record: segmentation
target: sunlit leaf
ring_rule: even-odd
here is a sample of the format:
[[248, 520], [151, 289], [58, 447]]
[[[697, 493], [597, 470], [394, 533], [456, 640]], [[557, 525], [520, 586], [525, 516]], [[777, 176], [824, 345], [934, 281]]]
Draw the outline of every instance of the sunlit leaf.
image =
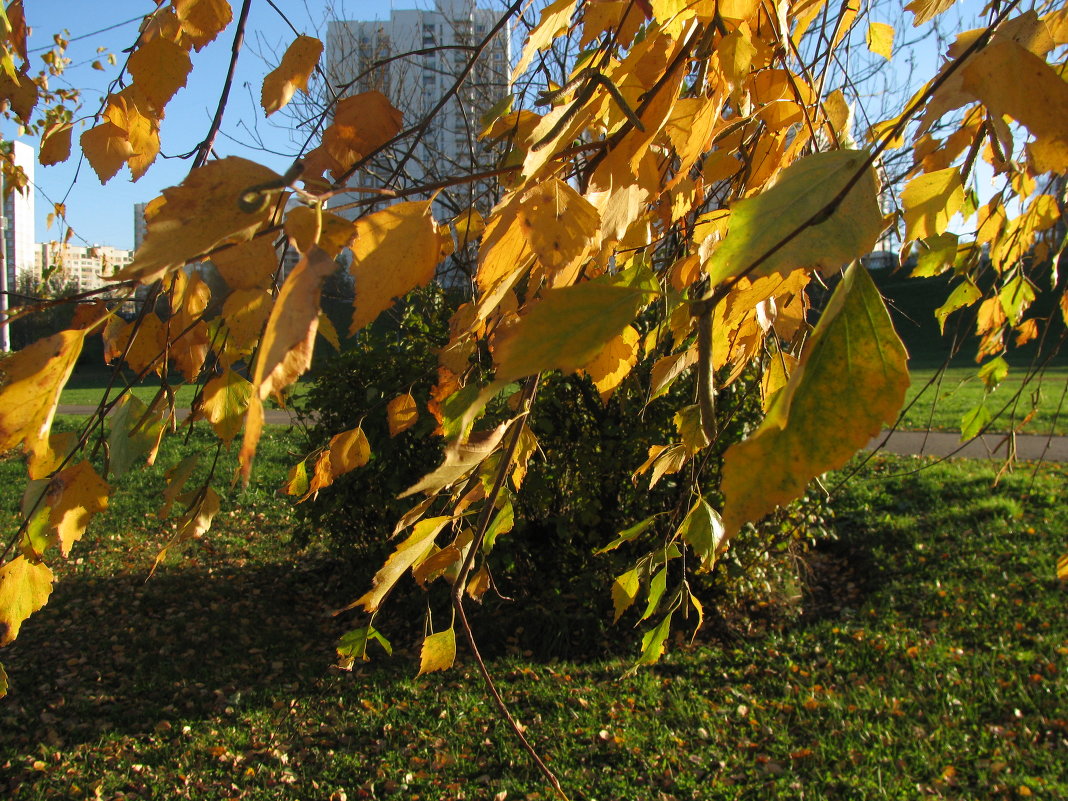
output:
[[164, 431], [164, 421], [162, 412], [158, 409], [150, 409], [131, 392], [123, 397], [110, 420], [110, 428], [108, 437], [109, 449], [108, 467], [113, 478], [122, 476], [140, 460], [148, 455], [149, 459], [148, 464], [151, 465]]
[[64, 162], [69, 158], [71, 150], [71, 138], [73, 130], [73, 125], [66, 123], [61, 123], [49, 128], [43, 135], [39, 155], [39, 161], [44, 167]]
[[440, 252], [440, 234], [431, 213], [431, 203], [427, 201], [397, 204], [358, 220], [356, 224], [356, 239], [353, 245], [353, 260], [350, 268], [355, 282], [355, 308], [350, 333], [354, 333], [371, 322], [397, 299], [417, 287], [424, 286], [433, 279]]
[[834, 292], [786, 388], [781, 391], [761, 426], [746, 440], [730, 447], [724, 456], [722, 490], [725, 497], [723, 516], [726, 537], [734, 536], [745, 522], [758, 520], [773, 509], [802, 495], [810, 479], [827, 470], [839, 468], [897, 415], [909, 384], [905, 349], [894, 330], [884, 304], [866, 270], [854, 263]]
[[52, 572], [45, 564], [32, 561], [21, 555], [0, 567], [0, 646], [7, 645], [16, 638], [22, 624], [27, 618], [46, 604], [52, 590]]
[[412, 427], [418, 421], [419, 413], [418, 406], [413, 395], [405, 393], [394, 398], [387, 404], [387, 419], [391, 438]]
[[85, 330], [68, 330], [39, 340], [5, 359], [0, 365], [3, 381], [0, 387], [0, 454], [23, 443], [27, 451], [35, 451], [40, 443], [46, 443], [60, 394], [81, 352]]
[[141, 43], [128, 60], [127, 69], [135, 84], [160, 114], [177, 91], [186, 85], [187, 78], [192, 68], [192, 64], [188, 51], [177, 44], [163, 37], [156, 37]]
[[116, 273], [115, 278], [120, 281], [133, 279], [148, 284], [168, 271], [179, 267], [227, 241], [247, 239], [271, 214], [271, 203], [265, 203], [262, 209], [250, 212], [244, 210], [238, 203], [248, 188], [279, 179], [276, 173], [253, 162], [237, 157], [227, 157], [193, 170], [179, 186], [165, 189], [161, 201], [148, 221], [145, 242], [136, 252], [134, 261]]
[[296, 91], [306, 89], [308, 80], [317, 65], [323, 49], [322, 42], [314, 37], [302, 35], [296, 38], [287, 49], [278, 67], [264, 78], [261, 95], [261, 104], [268, 116], [286, 106]]
[[329, 458], [332, 475], [336, 477], [368, 464], [371, 455], [370, 446], [366, 436], [361, 427], [357, 427], [333, 436], [328, 445]]
[[609, 543], [601, 548], [594, 551], [595, 556], [616, 549], [620, 545], [633, 540], [650, 528], [656, 520], [655, 516], [645, 519], [621, 532]]
[[931, 173], [926, 173], [912, 179], [903, 190], [901, 196], [906, 228], [905, 240], [925, 239], [943, 234], [951, 218], [960, 210], [964, 200], [963, 184], [957, 168], [948, 168]]
[[367, 654], [368, 645], [372, 642], [378, 643], [388, 655], [392, 655], [392, 649], [388, 640], [376, 629], [369, 625], [348, 632], [340, 637], [336, 647], [339, 663], [338, 667], [345, 670], [350, 670], [354, 662], [358, 659], [365, 662], [370, 660]]
[[[878, 187], [874, 171], [866, 164], [868, 153], [861, 151], [840, 150], [807, 156], [784, 170], [771, 188], [752, 198], [739, 202], [732, 209], [727, 237], [713, 252], [706, 267], [714, 285], [730, 277], [744, 274], [753, 277], [778, 273], [786, 274], [802, 267], [832, 271], [871, 251], [884, 227], [883, 216], [877, 201]], [[860, 179], [842, 196], [845, 186], [858, 175]]]
[[634, 568], [615, 578], [611, 587], [611, 593], [613, 602], [614, 614], [613, 622], [617, 621], [628, 608], [633, 605], [639, 593], [640, 583], [638, 568]]
[[547, 50], [555, 39], [565, 33], [569, 26], [578, 0], [556, 0], [543, 9], [538, 23], [529, 34], [521, 56], [512, 72], [511, 79], [513, 81], [526, 70], [537, 53]]
[[603, 401], [607, 401], [631, 371], [637, 362], [640, 336], [632, 326], [627, 325], [617, 337], [607, 343], [595, 357], [581, 368], [592, 380]]
[[574, 286], [544, 291], [540, 300], [523, 310], [518, 322], [499, 334], [494, 343], [497, 381], [509, 381], [547, 370], [556, 369], [571, 372], [590, 363], [604, 347], [624, 330], [641, 308], [651, 301], [659, 290], [655, 277], [641, 264], [624, 272]]
[[894, 28], [889, 24], [877, 22], [871, 22], [866, 32], [866, 43], [870, 51], [890, 61], [892, 57], [894, 34]]
[[444, 631], [432, 634], [425, 638], [421, 650], [419, 675], [451, 668], [455, 660], [456, 650], [455, 630], [451, 627]]
[[227, 0], [172, 0], [172, 4], [183, 33], [188, 37], [195, 50], [199, 51], [216, 37], [232, 21], [232, 10]]
[[715, 562], [718, 550], [723, 542], [725, 535], [724, 526], [720, 516], [703, 498], [699, 498], [689, 512], [679, 528], [678, 533], [682, 540], [691, 546], [700, 560], [699, 570], [706, 571], [711, 570]]
[[672, 614], [670, 613], [663, 617], [659, 623], [645, 634], [642, 639], [640, 656], [635, 666], [656, 664], [664, 652], [670, 629]]
[[422, 561], [433, 547], [435, 536], [451, 521], [451, 517], [434, 517], [419, 521], [414, 527], [410, 536], [400, 543], [385, 563], [376, 573], [370, 590], [354, 602], [351, 606], [362, 606], [366, 612], [373, 612], [378, 609], [382, 601], [406, 570]]
[[944, 304], [935, 310], [935, 316], [939, 323], [940, 331], [944, 334], [946, 318], [955, 311], [972, 305], [983, 297], [982, 291], [969, 279], [965, 279], [962, 283], [958, 284], [951, 293]]
[[915, 15], [914, 26], [918, 27], [926, 22], [943, 13], [955, 4], [958, 0], [912, 0], [904, 7]]
[[223, 373], [212, 378], [204, 387], [202, 403], [202, 411], [219, 438], [226, 442], [231, 441], [241, 429], [253, 387], [251, 383], [232, 369], [226, 369]]
[[102, 183], [107, 183], [121, 168], [135, 152], [124, 129], [110, 122], [104, 121], [83, 133], [80, 138], [81, 147], [87, 159]]

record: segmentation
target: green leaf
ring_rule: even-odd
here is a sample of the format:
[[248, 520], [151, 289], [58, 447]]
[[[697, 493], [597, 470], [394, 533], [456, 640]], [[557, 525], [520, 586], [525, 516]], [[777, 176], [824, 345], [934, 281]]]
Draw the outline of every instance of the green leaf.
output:
[[[834, 270], [872, 250], [885, 224], [877, 201], [878, 184], [872, 167], [863, 167], [869, 155], [864, 151], [839, 150], [807, 156], [786, 168], [772, 187], [756, 196], [739, 202], [732, 208], [727, 236], [711, 256], [707, 268], [713, 286], [744, 273], [752, 278], [778, 273], [785, 275], [799, 268]], [[834, 202], [850, 180], [863, 168], [861, 177], [839, 204]], [[813, 224], [808, 224], [813, 217], [825, 210], [827, 215]], [[747, 272], [758, 261], [760, 266]]]
[[888, 423], [895, 420], [909, 385], [906, 351], [893, 327], [885, 306], [867, 271], [854, 262], [836, 288], [787, 386], [779, 392], [763, 423], [750, 438], [729, 448], [724, 457], [721, 487], [726, 500], [723, 513], [726, 538], [735, 535], [746, 521], [757, 521], [776, 507], [802, 496], [809, 481], [824, 471], [841, 467]]
[[699, 570], [710, 571], [715, 562], [717, 552], [724, 539], [724, 526], [720, 516], [703, 498], [699, 498], [689, 512], [677, 532], [681, 539], [691, 546], [701, 561]]
[[701, 419], [700, 407], [696, 404], [681, 408], [672, 418], [677, 431], [688, 454], [693, 455], [708, 445], [709, 441], [705, 433]]
[[163, 434], [164, 424], [159, 410], [150, 412], [148, 407], [132, 393], [128, 393], [122, 399], [115, 412], [110, 419], [110, 430], [108, 438], [110, 471], [114, 477], [119, 477], [126, 473], [131, 467], [148, 453], [153, 454]]
[[940, 332], [944, 333], [945, 322], [948, 316], [955, 311], [972, 305], [977, 301], [982, 298], [983, 294], [979, 288], [969, 279], [965, 279], [962, 283], [955, 287], [945, 303], [934, 312], [940, 326]]
[[984, 402], [967, 412], [961, 419], [961, 441], [966, 441], [972, 439], [977, 436], [992, 422], [993, 418], [990, 412], [987, 408]]
[[1015, 325], [1034, 301], [1036, 296], [1033, 285], [1021, 275], [1017, 275], [1002, 288], [998, 296], [1002, 307], [1011, 324]]
[[514, 510], [511, 501], [506, 501], [494, 517], [486, 532], [483, 543], [483, 552], [487, 554], [491, 552], [494, 546], [496, 538], [501, 535], [511, 531], [514, 526]]
[[385, 650], [388, 655], [392, 655], [392, 649], [388, 640], [376, 629], [369, 625], [348, 632], [339, 639], [336, 649], [342, 669], [351, 669], [352, 664], [358, 659], [365, 662], [369, 660], [367, 649], [370, 642], [376, 642]]
[[408, 568], [419, 563], [430, 552], [436, 536], [452, 518], [448, 517], [436, 517], [424, 519], [415, 524], [411, 535], [398, 545], [386, 562], [377, 572], [372, 582], [372, 588], [351, 605], [361, 605], [368, 612], [376, 611], [384, 598]]
[[421, 651], [419, 675], [435, 671], [447, 670], [454, 664], [456, 652], [455, 630], [451, 627], [444, 631], [429, 635], [424, 640]]
[[659, 291], [658, 280], [643, 262], [623, 272], [574, 286], [546, 290], [540, 299], [524, 308], [518, 321], [500, 334], [494, 342], [497, 381], [510, 381], [551, 369], [573, 372], [593, 360], [607, 343], [617, 337], [639, 312]]
[[611, 587], [611, 592], [614, 610], [614, 622], [618, 621], [621, 616], [636, 600], [640, 586], [639, 571], [636, 567], [616, 577]]
[[640, 656], [632, 671], [642, 665], [650, 665], [658, 662], [665, 649], [665, 644], [670, 631], [670, 626], [672, 615], [670, 612], [652, 629], [643, 636]]
[[665, 564], [653, 577], [649, 584], [646, 609], [640, 619], [643, 620], [650, 618], [655, 612], [666, 589], [667, 573], [667, 567]]
[[920, 241], [917, 267], [911, 272], [910, 277], [915, 278], [937, 276], [953, 266], [957, 255], [958, 235], [946, 232]]
[[983, 364], [978, 371], [978, 376], [983, 382], [988, 392], [996, 388], [1007, 376], [1009, 372], [1009, 365], [1003, 357], [999, 356]]
[[614, 540], [605, 546], [594, 551], [594, 555], [599, 555], [608, 552], [617, 548], [622, 544], [629, 542], [636, 538], [646, 531], [657, 520], [655, 515], [643, 520], [619, 533]]

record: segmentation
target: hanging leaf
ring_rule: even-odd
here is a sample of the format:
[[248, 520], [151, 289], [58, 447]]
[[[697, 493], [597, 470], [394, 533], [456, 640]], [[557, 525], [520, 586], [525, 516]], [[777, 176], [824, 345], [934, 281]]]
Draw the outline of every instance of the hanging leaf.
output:
[[227, 443], [233, 440], [241, 428], [253, 389], [252, 383], [231, 369], [226, 369], [223, 373], [212, 378], [204, 387], [201, 411], [211, 424], [218, 437]]
[[617, 622], [624, 612], [635, 602], [639, 592], [640, 584], [638, 569], [634, 568], [616, 577], [611, 587], [611, 593], [613, 602], [614, 614], [613, 623]]
[[556, 0], [543, 9], [538, 24], [531, 30], [520, 58], [512, 72], [510, 82], [514, 82], [517, 77], [523, 74], [537, 53], [547, 50], [555, 39], [565, 33], [569, 26], [578, 0]]
[[344, 670], [351, 670], [352, 666], [357, 659], [365, 662], [370, 660], [367, 654], [368, 645], [375, 641], [388, 655], [392, 655], [392, 649], [388, 640], [376, 629], [372, 625], [347, 632], [339, 639], [336, 649], [339, 660], [338, 667]]
[[232, 21], [232, 10], [227, 0], [172, 0], [172, 4], [182, 31], [189, 39], [194, 49], [198, 52], [215, 38]]
[[627, 325], [617, 337], [607, 343], [595, 357], [580, 369], [588, 375], [593, 382], [603, 402], [607, 401], [631, 371], [637, 362], [640, 336], [632, 326]]
[[[752, 198], [741, 201], [732, 207], [728, 235], [710, 257], [707, 267], [713, 286], [742, 273], [752, 278], [778, 272], [785, 275], [801, 267], [824, 270], [837, 270], [845, 264], [870, 252], [884, 227], [883, 217], [877, 201], [878, 186], [874, 171], [866, 163], [869, 154], [863, 151], [840, 150], [806, 156], [783, 170], [773, 187]], [[839, 201], [839, 196], [858, 173], [860, 178]]]
[[375, 612], [385, 597], [407, 569], [420, 563], [429, 553], [434, 544], [434, 537], [451, 521], [451, 517], [434, 517], [419, 521], [414, 527], [409, 537], [399, 544], [383, 566], [376, 573], [370, 590], [354, 602], [351, 606], [362, 606], [367, 613]]
[[679, 528], [678, 533], [682, 540], [691, 546], [700, 560], [699, 570], [708, 572], [714, 566], [718, 551], [725, 538], [724, 526], [720, 516], [703, 498], [699, 498], [689, 512]]
[[105, 121], [84, 132], [80, 138], [80, 143], [86, 158], [98, 176], [102, 184], [106, 184], [126, 163], [135, 151], [128, 139], [127, 132], [113, 123]]
[[444, 631], [429, 635], [424, 640], [421, 650], [419, 675], [451, 668], [455, 660], [456, 650], [455, 630], [451, 627]]
[[353, 334], [371, 322], [398, 299], [413, 289], [427, 284], [433, 279], [441, 247], [440, 233], [431, 213], [431, 201], [400, 203], [356, 221], [356, 238], [352, 248], [353, 260], [350, 267], [355, 283], [355, 307], [350, 333]]
[[874, 53], [883, 57], [889, 62], [892, 58], [892, 54], [894, 35], [894, 28], [888, 24], [877, 22], [873, 22], [869, 24], [866, 36], [866, 42], [869, 50]]
[[655, 276], [643, 265], [637, 265], [625, 272], [577, 285], [543, 292], [541, 299], [525, 309], [516, 323], [499, 334], [493, 344], [497, 381], [510, 381], [540, 372], [553, 369], [572, 372], [590, 363], [606, 345], [623, 331], [639, 312], [660, 291]]
[[371, 454], [370, 447], [366, 436], [361, 426], [332, 436], [328, 446], [330, 466], [333, 477], [337, 477], [367, 464]]
[[122, 399], [110, 419], [110, 429], [108, 437], [108, 465], [111, 475], [116, 478], [122, 476], [141, 459], [148, 455], [148, 465], [152, 464], [164, 431], [163, 413], [158, 409], [151, 410], [132, 393], [128, 393]]
[[410, 394], [403, 394], [392, 399], [387, 405], [387, 419], [391, 438], [409, 429], [417, 422], [419, 415], [418, 407], [414, 397]]
[[296, 38], [287, 49], [278, 67], [264, 78], [261, 95], [261, 103], [268, 117], [287, 105], [296, 91], [306, 89], [308, 81], [318, 62], [323, 50], [322, 42], [314, 37], [302, 35]]
[[22, 624], [27, 618], [46, 604], [52, 589], [52, 572], [45, 564], [28, 560], [25, 556], [19, 556], [0, 567], [0, 646], [7, 645], [16, 638]]
[[911, 180], [902, 191], [901, 198], [906, 228], [905, 240], [925, 239], [943, 234], [951, 218], [960, 210], [964, 200], [964, 192], [960, 174], [956, 168], [948, 168], [931, 173], [925, 173]]
[[49, 432], [61, 392], [69, 377], [81, 352], [85, 330], [69, 330], [41, 339], [5, 359], [2, 364], [3, 383], [0, 387], [0, 454], [22, 444], [31, 452], [37, 450], [40, 445], [47, 445]]
[[69, 158], [71, 150], [71, 141], [73, 125], [69, 123], [60, 123], [49, 128], [42, 136], [38, 162], [44, 166], [49, 166], [64, 162]]
[[279, 176], [272, 171], [253, 162], [237, 157], [227, 157], [207, 164], [190, 172], [180, 185], [163, 190], [162, 200], [154, 201], [153, 215], [147, 219], [146, 237], [133, 262], [117, 272], [114, 278], [119, 281], [135, 280], [143, 284], [150, 283], [168, 272], [202, 256], [215, 247], [229, 240], [247, 239], [271, 214], [271, 203], [264, 203], [261, 209], [252, 212], [244, 211], [239, 202], [249, 187], [278, 180]]
[[929, 21], [935, 17], [943, 13], [955, 4], [958, 0], [912, 0], [904, 7], [915, 15], [914, 27], [917, 27]]
[[725, 497], [723, 517], [726, 538], [733, 536], [745, 522], [758, 520], [775, 508], [801, 496], [810, 480], [824, 471], [841, 467], [887, 423], [894, 422], [909, 384], [905, 349], [894, 330], [884, 304], [866, 270], [854, 262], [834, 292], [787, 387], [780, 392], [761, 426], [746, 440], [730, 447], [724, 457], [721, 488]]
[[141, 43], [131, 55], [127, 64], [127, 69], [134, 83], [149, 101], [157, 112], [157, 117], [161, 117], [163, 109], [178, 90], [185, 86], [193, 64], [186, 49], [163, 37], [156, 37]]

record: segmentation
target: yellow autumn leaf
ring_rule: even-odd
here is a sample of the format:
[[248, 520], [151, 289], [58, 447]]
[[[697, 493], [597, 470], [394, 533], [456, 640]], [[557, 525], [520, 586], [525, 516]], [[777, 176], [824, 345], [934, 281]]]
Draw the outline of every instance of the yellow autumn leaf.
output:
[[575, 371], [592, 361], [608, 342], [619, 336], [641, 309], [653, 299], [660, 289], [655, 277], [645, 266], [637, 266], [622, 273], [573, 286], [546, 290], [540, 299], [524, 309], [517, 322], [499, 333], [493, 343], [497, 381], [510, 381], [547, 370]]
[[0, 361], [0, 373], [4, 377], [0, 388], [0, 454], [22, 444], [28, 452], [36, 451], [41, 443], [47, 445], [49, 432], [61, 392], [74, 367], [82, 348], [86, 330], [68, 330], [43, 338]]
[[496, 451], [502, 439], [513, 421], [509, 420], [502, 423], [492, 431], [473, 434], [465, 441], [452, 441], [445, 451], [443, 463], [436, 469], [425, 476], [397, 497], [404, 497], [421, 492], [432, 494], [456, 482], [480, 465]]
[[0, 646], [7, 645], [16, 638], [22, 624], [27, 618], [46, 604], [52, 589], [52, 572], [45, 564], [31, 561], [21, 555], [0, 567]]
[[892, 57], [894, 34], [894, 28], [889, 24], [877, 22], [873, 22], [869, 24], [866, 36], [866, 43], [869, 50], [874, 53], [883, 57], [889, 61]]
[[258, 353], [253, 372], [253, 383], [257, 395], [262, 401], [272, 394], [277, 396], [280, 391], [291, 384], [310, 367], [319, 315], [319, 304], [323, 280], [336, 269], [336, 263], [322, 250], [313, 246], [285, 280], [273, 305]]
[[212, 255], [212, 262], [229, 287], [234, 290], [256, 289], [262, 291], [270, 287], [272, 279], [279, 266], [279, 255], [267, 237], [261, 237], [221, 249]]
[[173, 7], [182, 31], [197, 52], [212, 41], [232, 21], [232, 10], [227, 0], [172, 0]]
[[1057, 560], [1056, 567], [1056, 575], [1058, 580], [1068, 582], [1068, 554], [1064, 554]]
[[279, 176], [268, 168], [239, 157], [227, 157], [193, 170], [179, 186], [165, 189], [151, 217], [147, 219], [146, 237], [133, 262], [117, 272], [114, 278], [119, 281], [134, 280], [146, 285], [227, 241], [248, 239], [270, 216], [272, 204], [266, 203], [262, 209], [250, 213], [243, 210], [237, 203], [249, 187], [278, 180]]
[[963, 185], [958, 170], [953, 167], [923, 174], [911, 179], [902, 191], [901, 200], [905, 222], [905, 241], [923, 239], [944, 233], [950, 220], [960, 209], [964, 201]]
[[[731, 209], [728, 234], [708, 259], [707, 268], [713, 286], [743, 273], [753, 278], [777, 272], [785, 275], [799, 268], [834, 270], [872, 250], [884, 226], [883, 216], [878, 204], [878, 185], [874, 171], [866, 163], [869, 155], [863, 151], [840, 150], [811, 155], [801, 159], [782, 171], [775, 185], [756, 196], [739, 202]], [[859, 172], [860, 178], [839, 201], [839, 195]]]
[[425, 638], [421, 650], [419, 675], [451, 668], [455, 660], [456, 650], [455, 630], [451, 627], [444, 631], [432, 634]]
[[18, 82], [5, 70], [0, 71], [0, 109], [9, 109], [17, 115], [21, 122], [30, 124], [30, 118], [38, 100], [38, 91], [37, 86], [24, 68], [18, 74]]
[[606, 344], [593, 360], [582, 367], [582, 371], [590, 377], [604, 402], [608, 400], [636, 364], [639, 350], [640, 334], [628, 324], [617, 337]]
[[86, 460], [64, 468], [48, 482], [37, 509], [48, 516], [47, 529], [42, 533], [50, 542], [58, 545], [61, 553], [65, 557], [69, 555], [72, 545], [81, 539], [92, 517], [106, 509], [111, 489]]
[[323, 50], [321, 41], [313, 37], [300, 35], [288, 47], [278, 67], [264, 78], [261, 95], [261, 103], [268, 116], [286, 106], [297, 90], [305, 90], [310, 76], [318, 63]]
[[404, 541], [400, 543], [381, 568], [376, 572], [370, 590], [354, 602], [351, 606], [362, 606], [367, 613], [376, 611], [385, 597], [407, 569], [418, 565], [433, 549], [435, 536], [451, 521], [451, 517], [435, 517], [422, 520], [415, 524], [412, 532]]
[[472, 207], [454, 217], [452, 223], [455, 230], [458, 247], [462, 249], [468, 244], [475, 241], [486, 228], [485, 220], [476, 208]]
[[336, 269], [336, 263], [317, 247], [313, 247], [287, 277], [272, 307], [257, 354], [252, 377], [253, 390], [250, 399], [243, 440], [239, 456], [240, 470], [243, 478], [247, 483], [263, 424], [262, 401], [272, 394], [280, 398], [280, 391], [291, 384], [310, 367], [320, 312], [319, 304], [323, 280]]
[[141, 43], [128, 60], [127, 69], [134, 83], [156, 110], [157, 117], [162, 116], [163, 109], [176, 92], [186, 85], [187, 78], [192, 68], [192, 64], [188, 51], [174, 42], [162, 37], [155, 37]]
[[403, 394], [392, 399], [387, 405], [387, 419], [391, 438], [415, 425], [419, 416], [418, 406], [414, 397], [410, 394]]
[[159, 124], [159, 114], [137, 86], [128, 86], [119, 93], [108, 97], [108, 101], [103, 113], [104, 119], [125, 131], [126, 138], [132, 151], [127, 160], [133, 180], [137, 181], [154, 161], [160, 151]]
[[441, 247], [440, 234], [431, 212], [431, 201], [399, 203], [356, 221], [356, 239], [352, 246], [353, 258], [350, 268], [355, 282], [355, 306], [350, 333], [353, 334], [371, 322], [398, 299], [416, 287], [424, 286], [433, 279]]
[[748, 439], [729, 448], [724, 457], [721, 488], [725, 498], [723, 517], [727, 538], [736, 534], [744, 523], [757, 521], [768, 512], [801, 496], [812, 477], [841, 466], [897, 416], [909, 384], [905, 350], [891, 322], [885, 306], [867, 271], [856, 262], [848, 270], [829, 301], [797, 367], [776, 398], [762, 425]]
[[39, 163], [45, 166], [54, 165], [65, 161], [70, 157], [73, 125], [69, 123], [60, 123], [51, 127], [43, 134], [39, 154]]
[[211, 424], [217, 436], [225, 442], [230, 442], [241, 429], [252, 391], [252, 384], [247, 380], [231, 369], [227, 369], [223, 373], [212, 378], [204, 387], [201, 405], [201, 412]]
[[510, 82], [514, 82], [528, 67], [537, 53], [547, 50], [555, 39], [567, 31], [578, 0], [556, 0], [543, 9], [538, 23], [530, 32], [520, 58], [511, 74]]
[[332, 436], [328, 446], [331, 473], [335, 478], [367, 464], [371, 454], [369, 443], [361, 426]]
[[1038, 172], [1068, 170], [1068, 84], [1063, 76], [1043, 59], [1013, 40], [999, 39], [983, 49], [969, 60], [963, 71], [964, 88], [980, 99], [994, 117], [1008, 115], [1025, 126], [1037, 140], [1028, 147]]
[[261, 289], [238, 289], [229, 295], [223, 305], [222, 317], [225, 322], [227, 334], [223, 344], [223, 354], [231, 363], [241, 356], [251, 353], [261, 334], [273, 304], [274, 299], [270, 293]]
[[914, 27], [918, 27], [926, 22], [943, 13], [955, 4], [958, 0], [912, 0], [904, 7], [915, 15]]
[[519, 221], [534, 253], [542, 265], [552, 272], [562, 271], [579, 259], [594, 245], [599, 225], [599, 216], [596, 209], [570, 186], [556, 178], [549, 178], [524, 194], [519, 206]]
[[343, 249], [351, 245], [356, 234], [356, 229], [353, 222], [338, 215], [325, 211], [318, 212], [314, 209], [306, 206], [300, 206], [293, 209], [287, 214], [284, 227], [287, 235], [299, 253], [305, 253], [311, 246], [316, 244], [332, 258], [336, 257]]
[[126, 131], [113, 123], [105, 121], [84, 132], [80, 138], [81, 147], [87, 159], [99, 178], [102, 184], [106, 184], [122, 168], [134, 151], [128, 139]]
[[306, 173], [310, 175], [320, 175], [328, 169], [338, 178], [360, 159], [371, 154], [394, 137], [401, 129], [403, 116], [381, 92], [372, 90], [341, 99], [335, 107], [333, 120], [322, 136], [322, 143], [305, 158]]

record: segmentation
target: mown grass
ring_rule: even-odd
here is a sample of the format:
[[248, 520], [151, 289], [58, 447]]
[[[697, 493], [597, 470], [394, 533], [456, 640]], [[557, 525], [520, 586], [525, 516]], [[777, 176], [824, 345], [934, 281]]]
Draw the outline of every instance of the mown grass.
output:
[[906, 429], [960, 431], [964, 417], [983, 404], [994, 418], [989, 431], [1016, 431], [1026, 433], [1068, 435], [1068, 366], [1049, 367], [1041, 374], [1029, 378], [1026, 368], [1012, 368], [1008, 375], [993, 391], [988, 393], [974, 365], [966, 366], [950, 366], [943, 371], [935, 368], [917, 367], [911, 370], [912, 381], [906, 402], [912, 404], [904, 414], [899, 427]]
[[[1054, 578], [1056, 557], [1068, 550], [1064, 468], [1053, 465], [1009, 475], [995, 487], [989, 466], [967, 462], [936, 465], [914, 459], [882, 457], [838, 499], [837, 539], [808, 560], [808, 594], [798, 607], [736, 620], [729, 639], [688, 644], [680, 631], [661, 665], [625, 676], [630, 659], [542, 663], [523, 654], [539, 647], [521, 631], [501, 632], [474, 611], [478, 631], [506, 643], [508, 654], [490, 663], [506, 697], [576, 799], [863, 799], [1067, 797], [1068, 773], [1065, 590]], [[56, 798], [331, 799], [546, 799], [551, 797], [488, 703], [469, 657], [447, 674], [415, 678], [414, 643], [395, 638], [396, 655], [346, 673], [332, 669], [332, 642], [356, 619], [327, 615], [367, 588], [359, 568], [292, 551], [285, 503], [274, 494], [290, 445], [276, 434], [260, 450], [267, 479], [227, 502], [212, 534], [144, 581], [166, 529], [153, 519], [160, 485], [146, 472], [137, 474], [64, 566], [50, 605], [28, 621], [15, 644], [0, 653], [11, 677], [12, 693], [0, 702], [0, 789], [13, 800]], [[617, 635], [636, 653], [638, 635], [622, 624]], [[5, 509], [16, 503], [12, 480], [4, 481]], [[160, 456], [164, 466], [183, 454], [178, 448]], [[389, 635], [388, 610], [376, 623]], [[185, 449], [205, 448], [195, 437]]]

